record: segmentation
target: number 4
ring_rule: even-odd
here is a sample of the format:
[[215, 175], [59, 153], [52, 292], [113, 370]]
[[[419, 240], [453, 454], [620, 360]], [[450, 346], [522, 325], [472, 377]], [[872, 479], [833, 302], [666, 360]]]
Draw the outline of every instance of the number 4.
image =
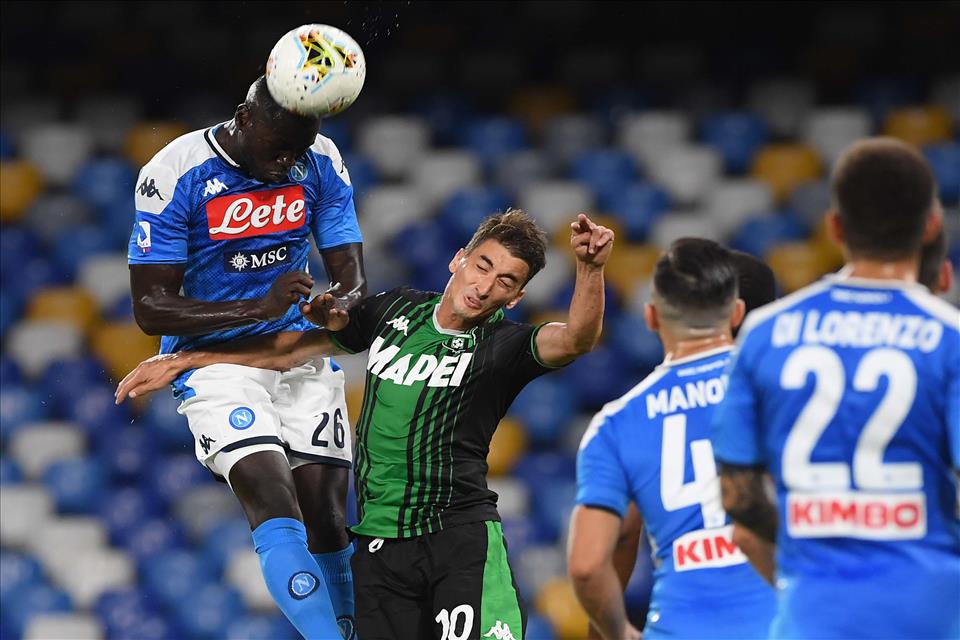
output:
[[699, 504], [705, 528], [711, 528], [723, 526], [726, 520], [726, 515], [722, 508], [720, 492], [712, 446], [708, 439], [693, 440], [690, 445], [694, 474], [693, 481], [684, 484], [686, 449], [686, 415], [678, 414], [664, 418], [663, 425], [661, 460], [661, 499], [665, 511], [674, 511], [686, 507]]

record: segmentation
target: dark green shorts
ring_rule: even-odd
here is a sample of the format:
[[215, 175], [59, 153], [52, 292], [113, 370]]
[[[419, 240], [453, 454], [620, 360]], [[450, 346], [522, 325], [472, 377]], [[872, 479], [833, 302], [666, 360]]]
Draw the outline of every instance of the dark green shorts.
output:
[[362, 640], [410, 639], [465, 640], [522, 640], [526, 624], [526, 611], [521, 601], [507, 558], [507, 551], [500, 522], [486, 521], [455, 526], [436, 533], [405, 539], [386, 539], [358, 536], [358, 548], [352, 559], [356, 601], [355, 606], [358, 635]]

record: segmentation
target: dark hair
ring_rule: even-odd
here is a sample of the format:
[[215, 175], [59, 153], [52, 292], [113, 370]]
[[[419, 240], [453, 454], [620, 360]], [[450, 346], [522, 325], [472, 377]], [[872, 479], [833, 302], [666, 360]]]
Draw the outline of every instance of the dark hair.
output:
[[932, 291], [937, 292], [941, 267], [945, 259], [948, 245], [945, 231], [942, 227], [936, 237], [929, 243], [922, 246], [919, 262], [918, 281]]
[[504, 213], [500, 213], [489, 216], [483, 221], [473, 235], [465, 249], [467, 255], [485, 241], [491, 239], [495, 240], [505, 247], [511, 255], [526, 262], [528, 266], [528, 272], [525, 284], [544, 267], [547, 238], [545, 233], [530, 216], [521, 210], [510, 208]]
[[273, 98], [269, 91], [265, 76], [260, 76], [250, 87], [246, 96], [244, 103], [253, 115], [269, 123], [302, 123], [315, 120], [292, 112], [285, 109]]
[[733, 250], [731, 254], [738, 274], [738, 297], [744, 301], [746, 313], [765, 305], [775, 300], [777, 286], [773, 271], [768, 265], [761, 260], [747, 253]]
[[847, 148], [838, 161], [832, 177], [833, 198], [843, 227], [845, 243], [852, 254], [875, 260], [901, 259], [919, 253], [926, 220], [934, 200], [935, 180], [928, 164], [921, 154], [913, 147], [893, 138], [874, 138], [857, 142]]
[[[697, 238], [683, 238], [675, 241], [656, 263], [653, 278], [655, 291], [676, 313], [684, 324], [695, 328], [712, 326], [722, 319], [737, 296], [738, 271], [731, 252], [715, 241]], [[667, 310], [660, 309], [662, 314]]]

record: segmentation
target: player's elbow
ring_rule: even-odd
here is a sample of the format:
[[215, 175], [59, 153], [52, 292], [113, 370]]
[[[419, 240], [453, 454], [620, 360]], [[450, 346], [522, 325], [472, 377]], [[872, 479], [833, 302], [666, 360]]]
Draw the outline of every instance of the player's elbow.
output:
[[576, 584], [585, 584], [590, 582], [602, 569], [603, 559], [593, 554], [583, 553], [571, 553], [568, 558], [568, 574], [571, 580]]
[[161, 326], [151, 308], [149, 301], [145, 300], [135, 300], [133, 302], [133, 313], [135, 321], [140, 328], [146, 335], [153, 336], [164, 335], [163, 327]]

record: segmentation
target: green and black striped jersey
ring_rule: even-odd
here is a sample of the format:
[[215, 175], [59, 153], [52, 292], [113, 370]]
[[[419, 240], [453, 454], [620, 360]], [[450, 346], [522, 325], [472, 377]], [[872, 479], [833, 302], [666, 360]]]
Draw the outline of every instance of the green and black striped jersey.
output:
[[429, 533], [457, 524], [498, 519], [495, 494], [486, 487], [488, 445], [499, 422], [518, 393], [531, 380], [551, 370], [537, 359], [534, 339], [539, 327], [509, 321], [500, 310], [481, 325], [465, 333], [440, 328], [435, 315], [441, 295], [403, 287], [365, 299], [351, 310], [349, 326], [332, 335], [339, 347], [351, 352], [369, 350], [362, 410], [356, 424], [355, 468], [359, 523], [352, 529], [361, 535], [399, 539]]

